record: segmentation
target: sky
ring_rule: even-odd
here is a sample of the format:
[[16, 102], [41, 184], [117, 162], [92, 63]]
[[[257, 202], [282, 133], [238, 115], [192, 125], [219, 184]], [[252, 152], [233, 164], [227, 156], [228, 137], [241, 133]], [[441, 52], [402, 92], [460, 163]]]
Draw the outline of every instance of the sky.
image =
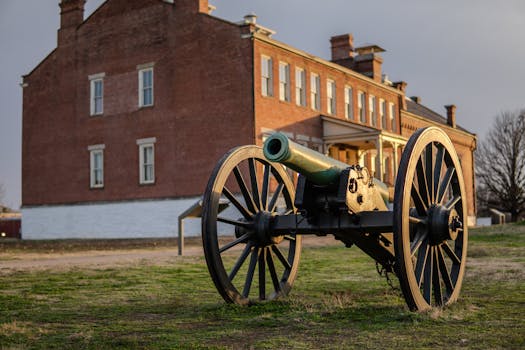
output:
[[[391, 81], [404, 81], [408, 83], [407, 96], [421, 96], [422, 104], [445, 116], [444, 105], [453, 104], [457, 106], [457, 123], [477, 135], [482, 141], [496, 116], [503, 111], [513, 111], [525, 107], [525, 0], [371, 0], [367, 1], [341, 0], [310, 1], [298, 0], [209, 0], [217, 9], [212, 15], [236, 22], [249, 13], [256, 13], [258, 23], [277, 32], [273, 38], [322, 58], [330, 59], [330, 36], [352, 32], [356, 46], [369, 43], [379, 45], [387, 51], [383, 53], [383, 71]], [[4, 203], [16, 210], [21, 204], [21, 141], [22, 101], [21, 76], [28, 73], [56, 47], [56, 32], [59, 26], [59, 0], [0, 0], [0, 182], [5, 190]], [[92, 13], [105, 0], [86, 0], [85, 17]]]

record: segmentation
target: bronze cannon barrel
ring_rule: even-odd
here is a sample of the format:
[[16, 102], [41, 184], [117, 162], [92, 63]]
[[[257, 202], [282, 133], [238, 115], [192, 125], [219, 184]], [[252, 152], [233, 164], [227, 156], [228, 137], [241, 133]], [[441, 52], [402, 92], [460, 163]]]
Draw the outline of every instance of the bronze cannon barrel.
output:
[[347, 164], [323, 155], [320, 153], [298, 144], [290, 140], [283, 134], [278, 132], [270, 136], [265, 142], [263, 147], [264, 155], [269, 161], [281, 163], [305, 176], [310, 181], [318, 185], [328, 185], [337, 183], [342, 171], [349, 167]]
[[[287, 136], [281, 133], [277, 132], [268, 137], [263, 146], [264, 155], [267, 160], [280, 163], [296, 171], [304, 176], [310, 181], [318, 185], [329, 185], [338, 183], [341, 172], [349, 167], [349, 165], [289, 140]], [[387, 186], [379, 180], [374, 178], [373, 181], [376, 189], [386, 203], [391, 200]]]

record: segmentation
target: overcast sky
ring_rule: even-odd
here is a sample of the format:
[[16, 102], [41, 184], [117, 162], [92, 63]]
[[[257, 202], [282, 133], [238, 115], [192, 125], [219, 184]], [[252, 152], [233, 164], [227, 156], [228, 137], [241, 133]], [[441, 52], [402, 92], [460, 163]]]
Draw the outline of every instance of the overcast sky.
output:
[[[496, 115], [503, 110], [514, 110], [525, 107], [525, 0], [383, 0], [371, 1], [337, 0], [314, 1], [294, 0], [209, 0], [218, 9], [212, 14], [233, 21], [239, 21], [246, 13], [255, 12], [258, 23], [277, 32], [274, 38], [322, 58], [329, 59], [330, 48], [329, 39], [333, 35], [353, 33], [356, 46], [368, 42], [385, 48], [383, 70], [392, 81], [405, 80], [408, 84], [408, 96], [421, 96], [423, 104], [443, 115], [446, 104], [457, 104], [457, 123], [482, 139]], [[17, 209], [21, 202], [21, 119], [22, 101], [21, 76], [29, 72], [56, 47], [56, 31], [59, 26], [59, 0], [0, 0], [0, 183], [6, 188], [5, 203]], [[85, 17], [93, 12], [104, 0], [87, 0]]]

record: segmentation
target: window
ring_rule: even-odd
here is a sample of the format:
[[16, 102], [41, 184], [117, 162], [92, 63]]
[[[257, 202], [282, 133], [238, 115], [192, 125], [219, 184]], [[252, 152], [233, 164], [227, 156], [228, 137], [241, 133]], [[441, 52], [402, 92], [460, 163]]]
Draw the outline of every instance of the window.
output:
[[279, 100], [289, 102], [290, 100], [290, 71], [289, 69], [290, 67], [288, 63], [280, 62], [279, 65]]
[[397, 132], [396, 117], [395, 108], [395, 104], [393, 103], [389, 103], [389, 114], [391, 129], [393, 132]]
[[382, 99], [380, 99], [380, 107], [379, 111], [380, 115], [380, 125], [381, 129], [385, 129], [385, 131], [387, 127], [386, 118], [386, 101]]
[[327, 79], [327, 110], [328, 114], [335, 115], [336, 113], [336, 86], [335, 81], [329, 79], [328, 81]]
[[318, 74], [311, 73], [311, 78], [311, 99], [312, 109], [316, 110], [320, 110], [320, 78]]
[[296, 68], [295, 75], [295, 87], [296, 104], [299, 106], [306, 106], [306, 77], [304, 69], [300, 68]]
[[151, 184], [155, 183], [154, 158], [154, 143], [156, 142], [156, 138], [150, 138], [146, 139], [136, 140], [139, 147], [139, 184]]
[[99, 115], [103, 114], [103, 79], [105, 75], [104, 73], [96, 74], [88, 77], [90, 82], [90, 114], [91, 116], [95, 115]]
[[262, 96], [273, 96], [273, 85], [272, 62], [272, 58], [265, 56], [261, 56], [261, 68]]
[[103, 152], [104, 152], [105, 145], [101, 144], [102, 145], [93, 145], [88, 147], [88, 151], [90, 152], [90, 188], [100, 188], [104, 187], [104, 156]]
[[353, 119], [353, 91], [351, 87], [349, 86], [345, 86], [344, 94], [345, 102], [345, 117], [348, 119]]
[[377, 120], [376, 101], [376, 97], [372, 95], [370, 95], [369, 98], [369, 118], [372, 126], [376, 126], [377, 124]]
[[153, 90], [153, 84], [154, 80], [153, 71], [153, 66], [148, 68], [140, 69], [139, 72], [139, 107], [153, 106], [154, 97]]
[[358, 94], [358, 107], [359, 119], [361, 123], [366, 123], [366, 118], [365, 99], [365, 95], [363, 92], [359, 91]]

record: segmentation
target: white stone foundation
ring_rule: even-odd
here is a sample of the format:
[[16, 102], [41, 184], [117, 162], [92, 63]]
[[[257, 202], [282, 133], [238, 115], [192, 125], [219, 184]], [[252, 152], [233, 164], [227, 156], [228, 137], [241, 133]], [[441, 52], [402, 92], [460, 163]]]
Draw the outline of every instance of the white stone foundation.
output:
[[[59, 239], [131, 238], [168, 237], [176, 238], [178, 234], [178, 216], [201, 198], [196, 197], [195, 198], [160, 200], [152, 200], [121, 202], [115, 203], [44, 206], [22, 208], [22, 239]], [[189, 218], [184, 220], [184, 237], [200, 236], [201, 228], [201, 219]]]

